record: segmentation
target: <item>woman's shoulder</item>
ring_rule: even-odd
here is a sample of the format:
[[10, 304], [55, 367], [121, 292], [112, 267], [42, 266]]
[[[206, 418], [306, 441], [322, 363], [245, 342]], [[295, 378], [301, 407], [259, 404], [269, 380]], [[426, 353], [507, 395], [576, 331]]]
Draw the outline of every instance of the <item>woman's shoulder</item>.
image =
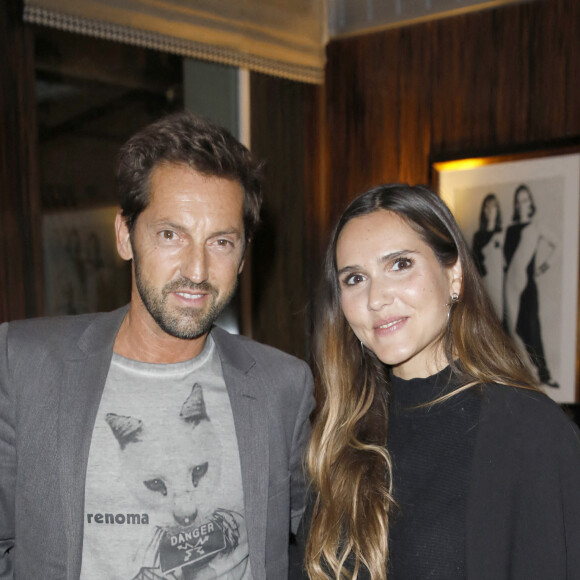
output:
[[484, 385], [482, 389], [483, 401], [483, 410], [486, 415], [493, 416], [500, 414], [510, 418], [524, 418], [534, 421], [541, 419], [553, 421], [557, 423], [569, 423], [570, 419], [558, 404], [542, 391], [538, 389], [520, 388], [492, 383]]
[[472, 578], [565, 578], [567, 570], [579, 570], [580, 552], [576, 547], [580, 544], [580, 445], [577, 428], [557, 404], [541, 392], [498, 385], [486, 385], [482, 390], [481, 418], [474, 457], [468, 509], [468, 537]]
[[541, 391], [522, 388], [518, 388], [495, 384], [488, 384], [482, 388], [482, 408], [480, 418], [480, 427], [491, 429], [497, 433], [503, 433], [508, 438], [505, 445], [521, 443], [525, 443], [532, 446], [557, 444], [561, 447], [567, 444], [580, 453], [580, 436], [578, 428], [558, 404]]

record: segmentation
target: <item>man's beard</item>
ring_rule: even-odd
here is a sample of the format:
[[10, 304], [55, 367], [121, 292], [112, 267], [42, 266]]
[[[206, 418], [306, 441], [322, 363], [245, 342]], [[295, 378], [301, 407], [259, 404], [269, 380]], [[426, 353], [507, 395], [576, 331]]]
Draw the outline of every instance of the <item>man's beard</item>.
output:
[[[150, 286], [140, 270], [138, 261], [134, 251], [133, 256], [136, 285], [141, 299], [147, 310], [159, 327], [169, 335], [182, 339], [195, 339], [209, 332], [213, 324], [233, 297], [237, 286], [237, 279], [228, 293], [218, 300], [218, 290], [207, 281], [196, 283], [184, 277], [170, 282], [164, 286], [160, 292]], [[167, 300], [169, 294], [176, 291], [189, 291], [193, 293], [204, 292], [213, 298], [208, 310], [202, 312], [193, 307], [168, 307]]]

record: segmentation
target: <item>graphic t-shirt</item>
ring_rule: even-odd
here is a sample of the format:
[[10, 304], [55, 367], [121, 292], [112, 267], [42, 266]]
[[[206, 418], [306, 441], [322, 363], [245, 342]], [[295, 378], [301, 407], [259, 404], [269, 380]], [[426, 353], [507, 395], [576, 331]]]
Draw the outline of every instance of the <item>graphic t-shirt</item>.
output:
[[81, 580], [125, 580], [148, 579], [201, 580], [212, 579], [251, 580], [239, 454], [230, 402], [223, 377], [218, 353], [210, 336], [200, 356], [182, 363], [168, 364], [141, 363], [114, 354], [93, 431], [86, 480], [84, 533]]

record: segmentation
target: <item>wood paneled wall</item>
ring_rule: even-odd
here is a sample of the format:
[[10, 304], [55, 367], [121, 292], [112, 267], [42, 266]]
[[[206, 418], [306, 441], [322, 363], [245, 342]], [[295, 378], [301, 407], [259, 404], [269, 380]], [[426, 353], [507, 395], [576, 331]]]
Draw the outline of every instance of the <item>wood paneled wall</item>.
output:
[[308, 339], [311, 278], [311, 262], [309, 258], [310, 228], [306, 226], [310, 214], [307, 210], [313, 191], [306, 184], [311, 155], [310, 148], [316, 133], [313, 114], [313, 107], [318, 89], [314, 86], [253, 73], [251, 77], [251, 150], [265, 162], [265, 191], [261, 225], [253, 244], [251, 261], [252, 279], [252, 335], [254, 339], [274, 346], [302, 358], [308, 358]]
[[268, 161], [264, 230], [256, 242], [253, 267], [254, 338], [301, 356], [308, 357], [311, 304], [321, 267], [322, 254], [332, 226], [348, 201], [373, 185], [386, 182], [430, 183], [432, 161], [439, 157], [491, 151], [509, 151], [580, 135], [580, 1], [574, 0], [537, 0], [329, 43], [325, 87], [314, 88], [253, 74], [252, 79], [252, 149]]
[[333, 200], [330, 209], [332, 223], [349, 199], [373, 185], [386, 182], [429, 183], [431, 162], [435, 157], [479, 151], [504, 151], [580, 135], [580, 3], [576, 0], [538, 0], [333, 42], [329, 44], [325, 92], [326, 120], [325, 145], [328, 151], [327, 192], [317, 193]]
[[313, 282], [309, 252], [310, 243], [308, 222], [310, 213], [308, 209], [313, 191], [307, 184], [307, 175], [313, 178], [311, 147], [317, 133], [313, 108], [319, 88], [252, 72], [251, 87], [252, 151], [265, 162], [265, 187], [261, 226], [254, 241], [252, 251], [252, 335], [254, 339], [276, 347], [302, 358], [308, 358], [310, 293]]
[[[333, 222], [350, 199], [374, 184], [392, 181], [428, 183], [433, 158], [478, 151], [505, 151], [580, 135], [580, 3], [576, 0], [537, 0], [329, 43], [325, 87], [315, 87], [252, 73], [252, 149], [267, 162], [267, 185], [263, 227], [255, 242], [252, 259], [253, 337], [307, 359], [309, 351], [310, 305], [320, 269], [321, 254]], [[40, 231], [35, 176], [36, 140], [33, 95], [32, 38], [20, 21], [21, 0], [8, 0], [0, 4], [0, 50], [2, 65], [0, 69], [0, 224], [1, 234], [0, 267], [1, 284], [0, 319], [14, 319], [40, 313]]]
[[42, 275], [40, 233], [40, 210], [37, 175], [37, 142], [36, 109], [34, 87], [34, 66], [33, 41], [31, 29], [22, 24], [22, 2], [18, 0], [6, 0], [0, 4], [0, 321], [29, 317], [41, 314], [42, 306]]

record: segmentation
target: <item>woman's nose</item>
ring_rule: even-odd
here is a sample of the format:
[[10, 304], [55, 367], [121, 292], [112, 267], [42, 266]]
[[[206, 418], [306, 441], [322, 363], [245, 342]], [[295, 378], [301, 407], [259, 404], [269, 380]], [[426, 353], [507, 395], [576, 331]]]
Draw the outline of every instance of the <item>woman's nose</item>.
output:
[[392, 303], [394, 298], [393, 289], [391, 285], [387, 281], [381, 280], [379, 281], [375, 280], [370, 282], [368, 294], [368, 309], [372, 311], [377, 311], [383, 308], [384, 306]]

